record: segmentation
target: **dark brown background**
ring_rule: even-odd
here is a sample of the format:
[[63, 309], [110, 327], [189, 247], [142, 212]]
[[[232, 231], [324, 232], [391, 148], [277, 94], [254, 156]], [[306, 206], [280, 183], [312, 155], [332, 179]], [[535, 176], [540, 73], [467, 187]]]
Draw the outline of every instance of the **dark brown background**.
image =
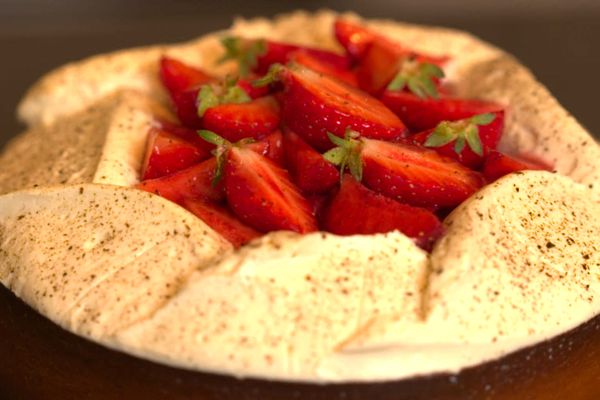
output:
[[121, 48], [160, 42], [173, 42], [188, 39], [216, 29], [227, 27], [235, 15], [252, 16], [274, 14], [297, 8], [314, 9], [325, 7], [341, 10], [352, 9], [368, 17], [384, 17], [419, 23], [445, 25], [467, 30], [510, 51], [530, 67], [558, 98], [560, 102], [596, 135], [600, 134], [600, 114], [596, 95], [600, 87], [600, 54], [598, 50], [600, 35], [600, 0], [516, 0], [494, 1], [458, 0], [450, 2], [441, 0], [376, 0], [353, 2], [317, 0], [295, 1], [235, 0], [231, 1], [141, 0], [78, 1], [74, 0], [0, 0], [0, 90], [0, 145], [22, 129], [14, 117], [17, 102], [28, 86], [45, 72], [64, 63], [94, 54]]

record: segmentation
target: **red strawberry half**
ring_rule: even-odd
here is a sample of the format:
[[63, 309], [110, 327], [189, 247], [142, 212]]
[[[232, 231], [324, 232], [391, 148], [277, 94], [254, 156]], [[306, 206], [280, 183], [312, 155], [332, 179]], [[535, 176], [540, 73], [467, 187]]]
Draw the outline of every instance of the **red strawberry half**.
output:
[[185, 126], [197, 129], [201, 128], [200, 119], [197, 113], [197, 107], [196, 100], [198, 95], [199, 87], [204, 84], [215, 81], [215, 78], [196, 68], [187, 65], [177, 60], [167, 57], [163, 57], [160, 62], [160, 74], [162, 83], [169, 91], [174, 108], [179, 119]]
[[493, 151], [486, 157], [483, 168], [483, 174], [488, 182], [492, 182], [508, 174], [515, 172], [526, 170], [543, 170], [552, 171], [552, 168], [544, 163], [514, 158], [497, 151]]
[[217, 168], [216, 179], [223, 179], [227, 201], [231, 209], [241, 221], [258, 230], [264, 232], [279, 230], [288, 230], [304, 233], [315, 231], [317, 227], [316, 221], [306, 200], [300, 193], [299, 189], [292, 183], [287, 172], [272, 161], [253, 150], [243, 143], [233, 144], [227, 141], [213, 132], [201, 130], [200, 135], [209, 142], [217, 145]]
[[221, 60], [237, 60], [239, 64], [240, 75], [245, 76], [251, 71], [261, 74], [266, 73], [272, 64], [284, 64], [290, 61], [291, 54], [300, 50], [307, 53], [316, 59], [334, 68], [344, 69], [349, 67], [349, 58], [326, 50], [261, 39], [245, 39], [237, 37], [228, 37], [223, 39], [222, 43], [226, 51]]
[[[414, 83], [424, 83], [419, 93], [428, 94], [432, 97], [436, 97], [439, 78], [443, 77], [443, 73], [439, 67], [445, 63], [448, 58], [427, 56], [416, 53], [387, 40], [377, 39], [368, 46], [363, 56], [360, 60], [357, 72], [359, 86], [364, 90], [378, 96], [398, 75], [408, 81], [413, 81], [408, 84], [408, 88], [414, 88]], [[429, 89], [431, 93], [427, 93], [424, 89]], [[428, 73], [429, 69], [433, 72]]]
[[480, 174], [464, 167], [459, 163], [449, 158], [440, 155], [434, 151], [414, 145], [402, 143], [393, 143], [363, 138], [358, 140], [358, 133], [348, 129], [345, 140], [330, 134], [331, 139], [338, 147], [327, 152], [324, 157], [333, 163], [348, 168], [354, 177], [368, 187], [391, 198], [411, 205], [433, 209], [454, 207], [467, 198], [483, 185], [483, 179]]
[[232, 243], [234, 247], [238, 248], [255, 238], [260, 237], [260, 233], [244, 224], [234, 215], [227, 208], [203, 199], [188, 199], [183, 202], [183, 206], [188, 210], [204, 221], [208, 225], [230, 242]]
[[280, 166], [284, 164], [284, 158], [285, 156], [283, 142], [283, 136], [281, 131], [277, 130], [268, 135], [263, 139], [254, 143], [250, 143], [246, 146], [259, 154], [264, 156], [268, 158], [273, 161]]
[[216, 159], [213, 157], [198, 164], [185, 169], [174, 174], [159, 178], [142, 181], [135, 187], [158, 195], [172, 201], [180, 204], [186, 199], [191, 199], [204, 198], [216, 202], [223, 200], [225, 196], [222, 183], [213, 187], [212, 182], [217, 164]]
[[339, 43], [345, 48], [348, 55], [355, 60], [364, 60], [368, 52], [371, 45], [376, 44], [397, 55], [403, 55], [412, 54], [422, 61], [428, 62], [436, 64], [441, 64], [447, 61], [449, 57], [438, 57], [418, 53], [367, 28], [359, 23], [344, 19], [337, 19], [334, 24], [334, 34]]
[[212, 76], [197, 68], [192, 67], [175, 59], [163, 56], [160, 61], [160, 76], [164, 86], [168, 89], [170, 93], [178, 92], [186, 90], [214, 80]]
[[[490, 151], [495, 150], [502, 136], [504, 124], [504, 112], [500, 111], [495, 113], [485, 114], [453, 122], [445, 121], [439, 124], [436, 128], [419, 133], [412, 136], [412, 140], [417, 144], [424, 145], [432, 148], [442, 155], [453, 158], [472, 169], [476, 169], [480, 168], [483, 162], [484, 158]], [[487, 115], [491, 116], [492, 121], [484, 124], [478, 124], [470, 121], [474, 118], [479, 118]]]
[[201, 129], [202, 125], [201, 119], [198, 115], [197, 99], [200, 88], [192, 88], [186, 90], [174, 92], [171, 95], [172, 102], [179, 121], [188, 128], [197, 129]]
[[273, 97], [268, 96], [256, 99], [246, 103], [234, 103], [218, 105], [207, 109], [202, 119], [203, 128], [214, 132], [230, 141], [235, 142], [248, 137], [259, 139], [263, 137], [278, 128], [279, 122], [279, 106]]
[[224, 184], [228, 203], [236, 215], [244, 222], [258, 230], [265, 232], [277, 230], [288, 230], [305, 233], [317, 230], [316, 221], [307, 202], [302, 196], [297, 188], [290, 180], [287, 172], [268, 159], [251, 150], [237, 147], [233, 147], [228, 151], [224, 174]]
[[503, 110], [503, 106], [490, 102], [477, 100], [453, 98], [442, 98], [438, 99], [428, 98], [421, 98], [414, 94], [402, 91], [392, 91], [386, 90], [381, 97], [382, 102], [397, 115], [398, 115], [411, 131], [418, 132], [433, 128], [443, 121], [454, 121], [474, 116], [480, 114], [498, 112]]
[[292, 53], [290, 56], [290, 60], [309, 68], [319, 73], [327, 75], [338, 79], [352, 86], [357, 87], [358, 83], [356, 74], [352, 71], [346, 68], [341, 68], [335, 65], [324, 62], [320, 60], [306, 51], [300, 50]]
[[303, 141], [295, 132], [286, 131], [284, 140], [285, 146], [285, 153], [290, 172], [299, 188], [306, 192], [317, 193], [325, 192], [332, 188], [339, 180], [339, 174], [337, 169], [320, 154]]
[[430, 250], [432, 243], [442, 234], [442, 224], [434, 214], [426, 209], [415, 207], [400, 203], [366, 188], [358, 182], [350, 175], [346, 174], [343, 178], [340, 190], [333, 196], [327, 209], [322, 219], [324, 229], [333, 233], [343, 235], [385, 233], [390, 231], [397, 230], [414, 239], [417, 245], [425, 249]]
[[363, 183], [372, 189], [387, 196], [412, 205], [423, 207], [453, 207], [458, 205], [482, 186], [483, 180], [479, 173], [468, 169], [452, 159], [441, 156], [434, 151], [407, 144], [395, 144], [374, 140], [363, 139], [363, 145], [361, 155], [364, 166]]
[[167, 121], [162, 120], [158, 122], [160, 129], [165, 131], [180, 138], [193, 144], [202, 149], [207, 154], [211, 152], [215, 147], [215, 146], [209, 143], [204, 140], [198, 135], [197, 130], [188, 128], [177, 124], [172, 123]]
[[344, 47], [349, 56], [356, 60], [357, 59], [361, 59], [368, 47], [378, 36], [377, 34], [358, 23], [345, 19], [337, 19], [334, 24], [334, 34], [339, 43]]
[[281, 76], [285, 87], [282, 97], [282, 119], [287, 126], [298, 134], [309, 144], [319, 150], [325, 150], [333, 147], [327, 136], [327, 132], [331, 132], [338, 136], [343, 137], [346, 128], [359, 129], [365, 137], [375, 138], [385, 140], [398, 140], [406, 135], [407, 129], [400, 119], [396, 116], [378, 100], [359, 90], [334, 79], [301, 66], [290, 68], [283, 68]]
[[204, 159], [208, 158], [210, 154], [207, 150], [187, 141], [164, 130], [152, 128], [148, 136], [147, 146], [141, 172], [142, 180], [158, 178], [184, 169]]

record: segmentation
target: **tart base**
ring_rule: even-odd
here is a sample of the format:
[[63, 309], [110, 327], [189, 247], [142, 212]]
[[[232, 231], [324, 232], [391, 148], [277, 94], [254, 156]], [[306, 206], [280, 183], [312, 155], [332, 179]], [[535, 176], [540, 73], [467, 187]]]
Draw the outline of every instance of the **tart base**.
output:
[[304, 400], [321, 399], [409, 400], [526, 399], [548, 400], [553, 399], [588, 400], [600, 397], [600, 315], [574, 329], [553, 339], [508, 355], [498, 360], [467, 369], [455, 375], [443, 374], [383, 383], [318, 385], [278, 382], [250, 379], [246, 380], [167, 367], [111, 350], [65, 331], [30, 308], [7, 289], [0, 285], [0, 359], [6, 360], [0, 364], [0, 398], [21, 399], [100, 399], [113, 398], [142, 399], [166, 398], [173, 399], [225, 400], [232, 399], [262, 400], [299, 398]]

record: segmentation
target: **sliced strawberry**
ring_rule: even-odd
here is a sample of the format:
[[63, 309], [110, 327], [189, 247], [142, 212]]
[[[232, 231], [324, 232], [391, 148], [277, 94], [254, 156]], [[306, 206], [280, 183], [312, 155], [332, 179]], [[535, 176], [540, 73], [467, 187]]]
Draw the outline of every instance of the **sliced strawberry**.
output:
[[286, 64], [290, 59], [290, 55], [296, 51], [301, 50], [306, 52], [317, 59], [334, 67], [343, 69], [349, 67], [349, 59], [342, 55], [329, 51], [320, 49], [261, 39], [245, 39], [237, 37], [226, 37], [221, 41], [226, 51], [220, 61], [231, 60], [238, 60], [240, 75], [245, 76], [251, 71], [261, 74], [265, 74], [273, 64]]
[[348, 58], [330, 51], [320, 49], [294, 45], [272, 41], [266, 41], [267, 45], [267, 49], [265, 53], [257, 58], [257, 65], [255, 69], [256, 73], [266, 73], [271, 65], [277, 63], [284, 64], [291, 60], [291, 55], [299, 50], [301, 50], [321, 62], [329, 65], [335, 68], [344, 69], [349, 66], [349, 62]]
[[161, 80], [166, 88], [172, 93], [186, 90], [208, 82], [214, 79], [211, 75], [199, 69], [187, 65], [175, 59], [163, 56], [160, 61], [160, 74]]
[[190, 128], [199, 129], [201, 125], [197, 112], [197, 106], [196, 101], [198, 93], [199, 87], [204, 84], [215, 81], [215, 78], [204, 72], [196, 68], [191, 67], [177, 60], [163, 56], [160, 63], [160, 76], [164, 86], [168, 89], [176, 113], [181, 123]]
[[[481, 145], [481, 155], [476, 153], [469, 145], [464, 146], [462, 151], [457, 152], [455, 148], [456, 146], [456, 139], [440, 146], [427, 145], [442, 155], [453, 158], [471, 169], [480, 169], [486, 155], [496, 149], [502, 135], [504, 126], [504, 111], [493, 112], [494, 117], [493, 121], [488, 124], [476, 126], [477, 132]], [[426, 144], [431, 137], [437, 134], [439, 129], [437, 128], [421, 132], [412, 136], [411, 139], [417, 144], [422, 145]], [[469, 122], [465, 120], [458, 121], [462, 121]]]
[[347, 127], [360, 130], [365, 137], [375, 138], [385, 140], [398, 140], [406, 135], [407, 129], [400, 119], [389, 110], [378, 100], [357, 89], [332, 78], [322, 75], [302, 66], [291, 68], [283, 68], [281, 75], [285, 88], [282, 97], [282, 119], [287, 126], [298, 134], [309, 144], [319, 150], [325, 150], [333, 147], [327, 136], [328, 131], [342, 137]]
[[368, 189], [355, 180], [351, 175], [347, 174], [343, 178], [340, 189], [333, 197], [322, 218], [322, 224], [325, 230], [340, 235], [368, 234], [381, 233], [397, 230], [414, 239], [417, 245], [429, 251], [434, 241], [443, 233], [442, 225], [439, 219], [431, 212], [425, 209], [406, 205]]
[[158, 178], [184, 169], [209, 157], [210, 153], [205, 150], [162, 129], [152, 128], [148, 136], [146, 151], [142, 167], [141, 176], [143, 180]]
[[526, 170], [543, 170], [552, 171], [552, 168], [544, 163], [537, 161], [533, 161], [521, 159], [518, 159], [497, 151], [493, 151], [486, 157], [482, 172], [488, 182], [492, 182], [508, 174], [515, 172]]
[[363, 183], [368, 187], [387, 196], [418, 207], [454, 207], [470, 196], [483, 185], [483, 180], [480, 174], [466, 168], [459, 163], [451, 159], [440, 155], [434, 151], [410, 144], [390, 143], [376, 140], [362, 139], [361, 157], [363, 164]]
[[415, 52], [407, 47], [365, 27], [359, 23], [344, 19], [337, 19], [334, 24], [334, 33], [337, 40], [345, 49], [348, 55], [354, 60], [364, 60], [371, 45], [375, 44], [380, 45], [392, 54], [401, 55], [412, 55], [421, 61], [432, 63], [440, 65], [447, 61], [449, 57], [441, 56], [433, 56]]
[[[357, 72], [358, 83], [360, 88], [374, 95], [379, 95], [398, 73], [410, 74], [414, 74], [418, 72], [418, 67], [427, 64], [431, 64], [440, 67], [447, 61], [447, 57], [437, 57], [420, 54], [406, 48], [388, 40], [378, 39], [372, 42], [367, 48], [359, 62], [359, 66]], [[434, 88], [439, 85], [439, 79], [442, 75], [440, 69], [440, 76], [428, 78], [432, 83]]]
[[197, 104], [197, 100], [199, 88], [191, 88], [191, 89], [180, 91], [172, 92], [171, 97], [175, 111], [181, 123], [189, 128], [196, 129], [201, 129], [202, 125], [201, 119], [198, 115]]
[[211, 201], [218, 202], [225, 198], [222, 182], [213, 188], [212, 183], [216, 167], [216, 159], [213, 157], [198, 164], [173, 174], [159, 178], [142, 181], [136, 187], [143, 190], [154, 193], [172, 201], [180, 204], [186, 199], [190, 199], [205, 198]]
[[288, 167], [296, 185], [303, 191], [313, 193], [322, 193], [327, 191], [332, 188], [339, 180], [339, 173], [332, 163], [325, 160], [321, 154], [316, 151], [303, 141], [300, 136], [293, 132], [288, 130], [285, 134], [284, 139], [285, 153]]
[[361, 59], [368, 47], [378, 35], [372, 31], [360, 24], [346, 19], [337, 19], [334, 24], [334, 33], [337, 40], [345, 49], [349, 56], [356, 60], [357, 59]]
[[230, 242], [231, 242], [236, 249], [242, 246], [253, 239], [261, 236], [260, 233], [239, 221], [239, 219], [234, 215], [228, 209], [224, 207], [201, 198], [196, 199], [185, 199], [182, 206], [204, 221], [208, 225]]
[[224, 174], [224, 180], [225, 190], [229, 206], [241, 221], [260, 231], [265, 232], [277, 230], [290, 230], [302, 233], [311, 232], [317, 230], [316, 221], [307, 202], [300, 193], [298, 188], [291, 182], [286, 171], [268, 159], [247, 148], [233, 146], [228, 150]]
[[357, 79], [360, 88], [372, 94], [378, 95], [390, 82], [394, 77], [398, 71], [400, 57], [404, 54], [398, 47], [387, 41], [376, 41], [367, 46], [362, 57], [357, 70]]
[[279, 122], [279, 108], [278, 104], [272, 96], [266, 96], [247, 103], [232, 104], [223, 104], [207, 109], [202, 120], [203, 129], [211, 130], [232, 142], [238, 141], [244, 138], [261, 138], [278, 128]]
[[404, 121], [411, 131], [418, 132], [433, 128], [443, 121], [454, 121], [485, 113], [496, 112], [503, 110], [503, 106], [490, 102], [470, 99], [448, 98], [433, 99], [431, 98], [421, 98], [411, 93], [400, 91], [391, 91], [387, 90], [383, 94], [381, 99], [383, 103]]
[[290, 61], [295, 62], [311, 69], [314, 71], [336, 78], [352, 86], [357, 87], [358, 83], [356, 74], [352, 71], [346, 68], [341, 68], [335, 65], [324, 62], [318, 59], [318, 58], [303, 50], [293, 52], [290, 56]]
[[268, 135], [263, 139], [257, 142], [251, 143], [246, 146], [259, 154], [260, 154], [268, 158], [281, 166], [284, 162], [285, 153], [284, 155], [283, 136], [281, 131], [277, 130], [272, 133]]
[[192, 129], [167, 121], [162, 120], [158, 121], [159, 127], [163, 130], [182, 139], [192, 143], [198, 147], [203, 150], [204, 153], [209, 154], [216, 147], [201, 138], [198, 134], [196, 129]]
[[310, 193], [306, 195], [306, 199], [310, 207], [312, 215], [313, 215], [319, 220], [320, 220], [326, 208], [328, 202], [328, 198], [329, 198], [328, 194], [310, 194]]

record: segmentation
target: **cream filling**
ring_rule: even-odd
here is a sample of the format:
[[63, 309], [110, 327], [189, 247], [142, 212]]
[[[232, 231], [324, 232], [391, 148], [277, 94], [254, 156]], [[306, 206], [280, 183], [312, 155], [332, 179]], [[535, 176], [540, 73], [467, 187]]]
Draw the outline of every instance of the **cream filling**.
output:
[[[588, 190], [566, 178], [540, 171], [511, 175], [479, 192], [447, 218], [448, 232], [428, 257], [400, 234], [342, 237], [323, 235], [271, 234], [194, 277], [173, 301], [149, 319], [118, 335], [115, 343], [137, 354], [174, 365], [245, 376], [321, 382], [389, 380], [438, 372], [456, 372], [558, 335], [596, 316], [600, 310], [600, 257], [594, 249], [598, 246], [600, 206], [584, 198]], [[496, 210], [510, 207], [515, 211], [499, 215]], [[430, 273], [424, 289], [426, 270]], [[541, 217], [529, 213], [541, 211]]]

